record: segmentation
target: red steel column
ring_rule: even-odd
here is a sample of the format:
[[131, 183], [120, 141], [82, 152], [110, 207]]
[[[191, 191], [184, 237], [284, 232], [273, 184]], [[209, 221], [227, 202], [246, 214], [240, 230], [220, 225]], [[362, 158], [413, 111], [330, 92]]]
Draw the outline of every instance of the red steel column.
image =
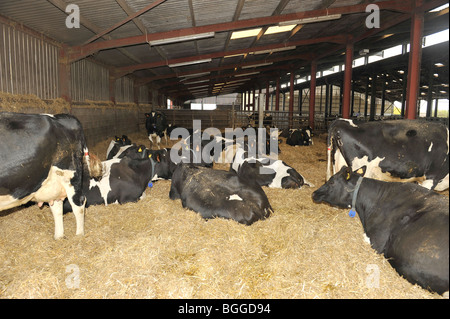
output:
[[280, 92], [280, 79], [281, 78], [277, 77], [276, 86], [276, 98], [275, 107], [275, 111], [279, 111]]
[[346, 58], [345, 62], [344, 81], [343, 101], [342, 116], [345, 119], [349, 119], [350, 117], [351, 90], [352, 86], [351, 84], [352, 78], [352, 73], [353, 51], [353, 47], [354, 49], [353, 43], [347, 43], [346, 48]]
[[290, 78], [290, 83], [289, 108], [289, 128], [293, 128], [293, 111], [294, 93], [294, 73], [295, 72], [291, 71]]
[[409, 62], [407, 84], [406, 102], [405, 119], [416, 119], [417, 107], [417, 103], [419, 88], [421, 66], [422, 46], [423, 25], [424, 19], [423, 12], [416, 12], [412, 14], [410, 44]]
[[315, 103], [316, 83], [317, 63], [316, 61], [312, 61], [311, 66], [311, 74], [310, 89], [310, 93], [309, 114], [309, 125], [313, 130], [314, 128], [314, 119]]

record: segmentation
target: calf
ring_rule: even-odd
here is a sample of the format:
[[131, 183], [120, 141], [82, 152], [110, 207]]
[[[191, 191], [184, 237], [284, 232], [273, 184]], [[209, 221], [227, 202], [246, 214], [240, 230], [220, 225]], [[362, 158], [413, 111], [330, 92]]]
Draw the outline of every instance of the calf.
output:
[[146, 128], [150, 142], [152, 147], [154, 143], [152, 138], [156, 138], [156, 143], [159, 150], [160, 146], [161, 138], [164, 136], [166, 143], [166, 147], [168, 143], [167, 134], [167, 130], [168, 126], [166, 117], [164, 113], [157, 111], [153, 111], [150, 113], [145, 113], [146, 119]]
[[[50, 115], [10, 113], [0, 113], [0, 131], [3, 141], [0, 145], [0, 211], [24, 204], [30, 201], [36, 201], [40, 207], [45, 202], [49, 203], [55, 222], [54, 238], [58, 239], [64, 236], [63, 219], [63, 204], [62, 200], [67, 199], [73, 207], [77, 225], [76, 234], [80, 235], [84, 234], [84, 218], [85, 194], [82, 185], [87, 178], [86, 174], [94, 160], [89, 158], [82, 127], [79, 121], [74, 117], [66, 114]], [[98, 172], [90, 171], [94, 175], [98, 175]]]
[[[103, 204], [106, 205], [114, 203], [123, 204], [129, 202], [136, 202], [141, 198], [150, 181], [154, 175], [155, 169], [155, 163], [151, 158], [152, 156], [144, 146], [141, 146], [134, 151], [128, 153], [124, 158], [116, 158], [103, 162], [104, 173], [102, 177], [99, 181], [93, 178], [84, 184], [87, 199], [86, 203], [86, 207]], [[65, 202], [63, 211], [67, 212], [72, 210], [71, 206], [69, 202]]]
[[200, 213], [203, 218], [208, 219], [218, 217], [232, 219], [243, 224], [249, 225], [259, 220], [269, 217], [273, 211], [265, 194], [261, 187], [253, 181], [243, 179], [233, 172], [230, 172], [181, 163], [177, 167], [173, 175], [169, 196], [171, 200], [181, 199], [182, 206]]
[[399, 120], [376, 122], [370, 122], [357, 124], [350, 120], [338, 119], [330, 126], [328, 134], [328, 156], [327, 179], [334, 173], [338, 172], [344, 165], [355, 169], [366, 165], [366, 177], [387, 181], [410, 182], [417, 182], [424, 187], [441, 191], [449, 188], [449, 129], [442, 124], [420, 120]]
[[248, 158], [248, 153], [241, 148], [240, 147], [237, 151], [233, 162], [229, 169], [235, 171], [240, 176], [245, 179], [255, 180], [260, 186], [267, 186], [271, 188], [282, 188], [287, 189], [291, 188], [296, 189], [300, 188], [304, 185], [311, 186], [297, 171], [280, 160], [276, 160], [271, 163], [269, 158], [263, 157], [257, 159], [253, 157]]
[[312, 129], [309, 127], [305, 129], [293, 129], [289, 130], [289, 136], [287, 137], [286, 144], [290, 145], [291, 146], [306, 146], [313, 145], [312, 138]]
[[351, 213], [357, 212], [365, 232], [369, 238], [372, 246], [377, 252], [384, 255], [399, 274], [412, 283], [441, 294], [449, 290], [449, 205], [448, 198], [411, 183], [400, 183], [386, 182], [365, 178], [348, 168], [344, 167], [336, 174], [328, 182], [313, 193], [312, 197], [315, 202], [325, 202], [341, 208], [352, 207]]

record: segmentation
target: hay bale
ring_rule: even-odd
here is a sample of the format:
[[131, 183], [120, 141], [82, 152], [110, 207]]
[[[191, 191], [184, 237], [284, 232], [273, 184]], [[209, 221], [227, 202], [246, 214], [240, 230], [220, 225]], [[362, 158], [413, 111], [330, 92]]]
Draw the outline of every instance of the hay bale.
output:
[[[145, 191], [146, 197], [139, 202], [122, 205], [96, 206], [87, 208], [85, 237], [75, 237], [75, 220], [73, 214], [64, 215], [66, 239], [56, 241], [52, 239], [53, 219], [49, 208], [33, 206], [0, 213], [0, 297], [5, 298], [415, 298], [441, 298], [402, 279], [384, 258], [376, 253], [363, 239], [363, 230], [359, 219], [347, 217], [347, 211], [313, 203], [310, 196], [316, 188], [303, 188], [298, 190], [264, 189], [275, 212], [270, 218], [246, 227], [231, 220], [217, 219], [205, 221], [197, 213], [182, 208], [180, 200], [172, 201], [168, 198], [171, 181], [158, 181]], [[280, 145], [282, 151], [280, 158], [300, 172], [304, 177], [319, 187], [325, 181], [326, 147], [324, 138], [315, 138], [315, 145], [308, 147], [291, 147], [284, 143]], [[90, 148], [90, 152], [104, 159], [110, 138]], [[129, 136], [133, 142], [150, 145], [144, 133]], [[79, 270], [79, 286], [74, 288], [74, 268]], [[216, 169], [228, 169], [227, 165], [219, 164]]]

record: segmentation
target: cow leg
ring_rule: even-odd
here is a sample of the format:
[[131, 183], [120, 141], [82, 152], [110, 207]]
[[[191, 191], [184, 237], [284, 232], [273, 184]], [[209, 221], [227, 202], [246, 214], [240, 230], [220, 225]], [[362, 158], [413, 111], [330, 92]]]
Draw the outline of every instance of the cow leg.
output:
[[150, 145], [151, 148], [153, 148], [153, 143], [152, 134], [149, 134], [148, 137], [151, 144]]
[[63, 201], [59, 200], [57, 200], [52, 203], [54, 204], [49, 206], [53, 215], [55, 226], [55, 230], [54, 237], [55, 239], [59, 239], [63, 237], [64, 236], [63, 219]]
[[158, 148], [159, 150], [160, 148], [160, 146], [161, 138], [158, 134], [156, 137], [156, 141]]
[[[75, 189], [72, 185], [65, 184], [64, 186], [67, 196], [69, 202], [72, 207], [72, 210], [75, 216], [76, 222], [76, 235], [84, 235], [84, 214], [86, 201], [85, 197], [77, 193]], [[56, 203], [60, 201], [55, 201]], [[60, 202], [63, 203], [63, 201]]]
[[166, 147], [168, 147], [168, 140], [167, 133], [167, 129], [165, 129], [164, 132], [164, 136], [166, 144]]
[[75, 216], [76, 220], [76, 235], [79, 235], [83, 236], [84, 234], [84, 205], [82, 206], [77, 206], [72, 205], [73, 212]]

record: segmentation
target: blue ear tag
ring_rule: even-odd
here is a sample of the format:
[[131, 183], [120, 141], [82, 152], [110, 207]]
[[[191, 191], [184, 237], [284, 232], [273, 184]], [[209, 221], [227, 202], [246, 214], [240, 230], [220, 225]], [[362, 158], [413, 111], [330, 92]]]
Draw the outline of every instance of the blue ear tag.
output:
[[356, 211], [352, 209], [350, 210], [348, 215], [350, 216], [348, 217], [354, 218], [356, 214]]
[[149, 182], [148, 185], [148, 187], [151, 187], [149, 188], [153, 187], [153, 183], [151, 182]]

